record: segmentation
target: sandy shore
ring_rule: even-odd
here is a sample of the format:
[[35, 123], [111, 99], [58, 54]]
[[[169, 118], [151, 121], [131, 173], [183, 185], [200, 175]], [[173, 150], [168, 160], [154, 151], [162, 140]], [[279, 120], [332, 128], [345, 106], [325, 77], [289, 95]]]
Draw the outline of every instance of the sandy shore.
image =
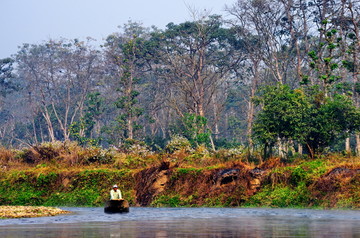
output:
[[23, 218], [36, 217], [49, 216], [53, 216], [61, 214], [65, 214], [70, 213], [69, 211], [65, 211], [58, 208], [51, 207], [37, 206], [0, 206], [0, 218], [4, 219], [5, 218]]

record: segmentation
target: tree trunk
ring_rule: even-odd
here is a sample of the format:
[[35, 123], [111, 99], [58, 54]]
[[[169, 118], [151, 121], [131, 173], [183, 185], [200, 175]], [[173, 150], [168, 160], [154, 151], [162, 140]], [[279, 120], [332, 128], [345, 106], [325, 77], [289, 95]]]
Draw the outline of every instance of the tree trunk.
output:
[[100, 136], [101, 132], [101, 127], [100, 120], [97, 119], [95, 122], [95, 125], [94, 126], [92, 138], [98, 138]]
[[298, 154], [302, 155], [303, 153], [303, 148], [302, 144], [299, 143], [298, 146]]
[[248, 143], [249, 148], [252, 148], [253, 146], [253, 141], [251, 135], [252, 135], [252, 131], [254, 116], [254, 104], [251, 98], [254, 96], [255, 90], [252, 89], [251, 91], [251, 95], [248, 102], [248, 107], [247, 124], [247, 131], [246, 131]]
[[286, 146], [284, 142], [279, 138], [278, 139], [278, 153], [280, 158], [285, 158], [286, 156]]
[[47, 125], [49, 136], [51, 140], [51, 142], [55, 142], [56, 140], [53, 127], [50, 116], [46, 108], [45, 109], [45, 110], [42, 114], [47, 124]]
[[220, 131], [219, 133], [218, 116], [219, 118], [218, 114], [219, 114], [216, 102], [215, 96], [213, 94], [212, 99], [213, 110], [214, 118], [214, 129], [215, 139], [218, 139], [219, 135]]
[[128, 133], [128, 137], [129, 139], [133, 139], [133, 129], [132, 120], [129, 118], [127, 121]]
[[249, 147], [249, 152], [253, 150], [253, 141], [251, 136], [252, 134], [253, 123], [254, 119], [255, 107], [252, 99], [255, 95], [259, 80], [260, 75], [259, 70], [259, 60], [252, 58], [254, 74], [253, 81], [252, 79], [248, 104], [247, 121], [247, 129], [246, 133], [248, 141]]
[[[348, 5], [348, 9], [350, 12], [351, 17], [352, 25], [354, 28], [355, 35], [357, 40], [357, 48], [355, 45], [352, 59], [353, 57], [354, 68], [352, 77], [353, 79], [353, 87], [355, 105], [359, 108], [359, 94], [356, 92], [355, 87], [356, 84], [359, 83], [359, 68], [360, 70], [359, 64], [360, 38], [359, 18], [359, 14], [354, 8], [352, 1], [349, 1]], [[360, 134], [358, 131], [355, 135], [356, 143], [355, 153], [359, 156], [360, 154]]]
[[35, 144], [38, 144], [37, 134], [36, 129], [35, 121], [33, 117], [32, 121], [33, 133], [33, 135]]
[[355, 137], [356, 139], [356, 150], [355, 151], [357, 156], [359, 156], [360, 154], [360, 133], [356, 133]]
[[315, 155], [314, 151], [309, 144], [306, 144], [310, 154], [311, 159], [314, 159]]
[[345, 140], [345, 152], [348, 154], [352, 153], [351, 152], [350, 142], [350, 138], [348, 136]]
[[216, 149], [211, 133], [209, 137], [211, 143], [212, 149], [215, 153]]

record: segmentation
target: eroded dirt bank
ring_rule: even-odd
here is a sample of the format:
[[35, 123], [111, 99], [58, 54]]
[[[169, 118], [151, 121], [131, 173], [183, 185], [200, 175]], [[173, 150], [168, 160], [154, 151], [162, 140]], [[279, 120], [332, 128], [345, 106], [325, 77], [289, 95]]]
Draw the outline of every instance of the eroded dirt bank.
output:
[[160, 166], [142, 170], [135, 175], [136, 204], [141, 206], [244, 206], [301, 207], [327, 207], [360, 208], [360, 169], [349, 165], [331, 168], [326, 171], [322, 161], [313, 161], [290, 167], [281, 163], [279, 159], [274, 159], [254, 168], [242, 163], [233, 163], [226, 167], [201, 169], [187, 168], [182, 168], [168, 162], [163, 162]]

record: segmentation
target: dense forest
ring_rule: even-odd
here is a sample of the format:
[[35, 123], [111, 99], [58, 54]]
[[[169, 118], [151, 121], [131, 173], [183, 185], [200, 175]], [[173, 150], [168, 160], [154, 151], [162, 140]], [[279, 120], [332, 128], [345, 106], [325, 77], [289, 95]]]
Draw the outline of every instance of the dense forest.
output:
[[192, 12], [193, 20], [178, 24], [170, 23], [163, 29], [148, 27], [136, 22], [129, 22], [119, 27], [119, 32], [110, 34], [98, 48], [90, 37], [85, 42], [77, 39], [51, 39], [38, 44], [22, 44], [16, 54], [0, 60], [0, 81], [1, 93], [0, 116], [0, 141], [3, 146], [14, 148], [46, 142], [65, 141], [71, 140], [85, 146], [113, 147], [126, 149], [134, 145], [141, 145], [157, 151], [169, 148], [169, 142], [188, 143], [194, 148], [202, 145], [211, 150], [222, 148], [238, 148], [251, 154], [260, 150], [264, 158], [274, 154], [282, 156], [305, 153], [312, 157], [319, 153], [338, 151], [360, 154], [360, 0], [239, 0], [226, 7], [225, 16], [215, 15], [205, 12]]

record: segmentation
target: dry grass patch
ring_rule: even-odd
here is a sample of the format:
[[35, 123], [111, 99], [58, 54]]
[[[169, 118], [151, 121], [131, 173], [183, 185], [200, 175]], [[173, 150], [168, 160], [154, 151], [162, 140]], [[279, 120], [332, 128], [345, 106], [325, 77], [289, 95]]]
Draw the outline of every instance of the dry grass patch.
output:
[[51, 207], [37, 206], [0, 206], [0, 218], [27, 218], [34, 217], [53, 216], [63, 214], [67, 214], [71, 212], [65, 211], [58, 208]]

